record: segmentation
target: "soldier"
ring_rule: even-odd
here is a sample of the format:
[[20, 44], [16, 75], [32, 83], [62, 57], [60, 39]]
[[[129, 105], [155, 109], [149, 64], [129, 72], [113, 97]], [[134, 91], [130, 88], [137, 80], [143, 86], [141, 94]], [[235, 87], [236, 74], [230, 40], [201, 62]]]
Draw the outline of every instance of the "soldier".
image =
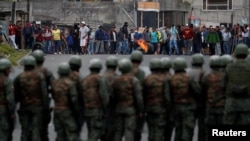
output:
[[234, 53], [235, 61], [227, 66], [225, 72], [224, 84], [226, 92], [225, 91], [226, 98], [226, 102], [223, 120], [224, 124], [233, 125], [250, 125], [250, 105], [249, 107], [250, 99], [249, 95], [250, 91], [250, 69], [249, 65], [246, 61], [245, 58], [247, 57], [248, 53], [248, 47], [244, 44], [238, 44], [235, 49]]
[[[204, 58], [202, 54], [198, 53], [192, 55], [191, 66], [192, 67], [186, 70], [188, 75], [195, 81], [199, 84], [201, 84], [202, 77], [204, 76], [205, 72], [202, 67], [203, 67], [204, 62]], [[205, 131], [206, 133], [205, 124], [205, 100], [204, 95], [200, 95], [203, 96], [199, 98], [197, 102], [198, 104], [198, 106], [195, 114], [196, 118], [198, 121], [198, 141], [204, 141], [205, 139]]]
[[224, 110], [225, 102], [225, 98], [224, 89], [222, 83], [224, 76], [224, 72], [221, 71], [222, 60], [219, 56], [215, 55], [214, 55], [210, 57], [209, 65], [211, 69], [211, 72], [210, 72], [203, 77], [201, 86], [202, 88], [202, 94], [205, 95], [206, 117], [206, 126], [217, 125], [222, 125], [222, 119]]
[[198, 99], [200, 92], [200, 87], [198, 83], [191, 77], [185, 72], [185, 70], [187, 66], [186, 61], [182, 58], [177, 57], [173, 62], [173, 68], [175, 72], [175, 73], [168, 82], [169, 84], [167, 90], [168, 88], [170, 92], [170, 96], [172, 99], [172, 103], [174, 106], [174, 111], [175, 133], [175, 141], [192, 141], [194, 127], [195, 125], [195, 118], [194, 114], [196, 109], [197, 109], [195, 101]]
[[164, 58], [161, 58], [162, 71], [161, 71], [163, 76], [166, 78], [170, 78], [171, 77], [171, 73], [170, 70], [172, 66], [172, 62], [170, 58], [166, 57], [162, 57]]
[[54, 122], [55, 130], [57, 133], [56, 141], [65, 141], [63, 140], [71, 141], [78, 141], [77, 128], [76, 122], [73, 116], [73, 112], [71, 111], [78, 109], [79, 107], [78, 103], [78, 99], [76, 87], [74, 83], [71, 79], [69, 75], [70, 75], [70, 66], [66, 63], [61, 63], [58, 68], [58, 72], [59, 78], [54, 81], [52, 87], [52, 95], [55, 102], [54, 111]]
[[[140, 67], [141, 62], [142, 64], [143, 59], [143, 55], [141, 51], [135, 50], [131, 53], [130, 59], [132, 63], [132, 67], [133, 66], [131, 71], [133, 76], [135, 76], [139, 81], [141, 85], [142, 88], [144, 77], [145, 79], [145, 73]], [[143, 116], [141, 118], [137, 117], [137, 122], [136, 122], [137, 124], [135, 134], [135, 139], [136, 141], [140, 141], [141, 139], [142, 130], [144, 125], [145, 120], [145, 116], [143, 111]]]
[[106, 110], [107, 104], [108, 106], [109, 98], [107, 92], [105, 83], [105, 79], [99, 75], [100, 72], [102, 68], [102, 64], [100, 60], [101, 59], [92, 59], [90, 62], [90, 66], [89, 68], [91, 72], [91, 73], [84, 78], [81, 82], [81, 96], [83, 100], [84, 116], [84, 118], [87, 124], [88, 132], [88, 141], [96, 141], [100, 139], [102, 134], [103, 128], [103, 122]]
[[48, 99], [45, 79], [42, 73], [38, 72], [35, 68], [36, 66], [36, 62], [34, 57], [32, 56], [26, 56], [23, 60], [24, 68], [24, 72], [20, 73], [16, 78], [14, 82], [15, 93], [16, 101], [20, 104], [20, 108], [18, 112], [21, 126], [22, 133], [21, 134], [21, 141], [26, 141], [30, 140], [35, 141], [42, 141], [41, 136], [43, 128], [42, 123], [43, 125], [43, 111], [48, 104]]
[[248, 55], [246, 59], [248, 63], [249, 62], [250, 64], [250, 47], [248, 50]]
[[13, 90], [13, 85], [12, 80], [8, 78], [9, 74], [11, 71], [11, 64], [9, 60], [4, 58], [1, 58], [0, 61], [0, 118], [0, 137], [2, 141], [12, 141], [12, 135], [14, 128], [15, 110], [15, 102]]
[[[70, 77], [74, 82], [76, 86], [77, 91], [78, 99], [79, 104], [82, 105], [83, 103], [82, 99], [79, 97], [81, 97], [80, 94], [80, 79], [81, 81], [80, 73], [79, 73], [82, 63], [81, 59], [79, 55], [74, 55], [70, 57], [69, 62], [68, 61], [71, 71], [69, 77], [70, 75]], [[84, 122], [83, 113], [83, 109], [79, 109], [79, 111], [74, 111], [74, 117], [77, 122], [78, 130], [78, 134], [79, 136]]]
[[117, 67], [118, 63], [118, 61], [116, 57], [114, 56], [108, 56], [107, 60], [106, 61], [106, 70], [102, 76], [104, 77], [110, 101], [107, 109], [107, 116], [105, 120], [105, 130], [103, 138], [102, 136], [102, 141], [113, 141], [114, 131], [114, 126], [113, 128], [114, 120], [114, 104], [113, 106], [114, 101], [113, 101], [111, 96], [112, 92], [112, 86], [115, 78], [118, 76], [116, 72]]
[[44, 56], [44, 52], [41, 50], [35, 50], [31, 55], [35, 58], [37, 66], [36, 67], [37, 70], [44, 75], [46, 82], [47, 86], [48, 98], [48, 104], [45, 108], [43, 112], [44, 112], [43, 116], [44, 122], [42, 125], [43, 125], [43, 132], [41, 133], [42, 139], [44, 141], [49, 141], [48, 134], [48, 125], [51, 119], [51, 115], [52, 109], [50, 106], [50, 101], [51, 101], [49, 93], [51, 93], [51, 86], [54, 79], [53, 73], [46, 68], [42, 66], [45, 60]]
[[167, 107], [169, 107], [169, 101], [168, 103], [169, 98], [166, 98], [170, 95], [164, 91], [164, 82], [165, 78], [164, 77], [163, 78], [161, 73], [162, 69], [161, 60], [157, 58], [153, 58], [150, 62], [149, 66], [151, 71], [151, 74], [145, 78], [144, 83], [144, 90], [143, 94], [145, 107], [145, 111], [147, 114], [147, 123], [149, 131], [149, 135], [148, 140], [151, 141], [163, 141], [164, 139], [164, 134], [166, 123], [166, 119]]
[[225, 71], [225, 67], [226, 68], [228, 64], [233, 63], [233, 57], [231, 55], [225, 54], [226, 55], [222, 55], [221, 58], [221, 64], [222, 66], [221, 67], [222, 71]]
[[114, 124], [115, 126], [115, 130], [114, 141], [121, 141], [122, 137], [125, 132], [125, 140], [128, 141], [138, 141], [136, 140], [135, 139], [135, 134], [134, 136], [136, 125], [136, 116], [140, 117], [142, 116], [143, 104], [142, 94], [141, 90], [141, 86], [138, 79], [132, 75], [130, 73], [132, 68], [132, 64], [130, 60], [128, 59], [123, 59], [118, 62], [118, 67], [122, 74], [114, 80], [113, 87], [113, 91], [112, 95], [114, 98], [115, 104], [114, 102], [115, 108], [115, 120]]

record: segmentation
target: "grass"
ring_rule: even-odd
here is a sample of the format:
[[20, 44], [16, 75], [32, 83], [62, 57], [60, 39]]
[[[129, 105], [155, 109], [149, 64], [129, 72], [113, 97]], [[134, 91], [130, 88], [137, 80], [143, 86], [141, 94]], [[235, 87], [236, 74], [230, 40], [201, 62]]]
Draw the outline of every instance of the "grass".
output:
[[3, 56], [7, 58], [11, 61], [12, 65], [16, 66], [18, 65], [18, 61], [30, 52], [29, 50], [16, 50], [10, 47], [8, 44], [3, 43], [1, 44], [0, 45], [0, 56]]

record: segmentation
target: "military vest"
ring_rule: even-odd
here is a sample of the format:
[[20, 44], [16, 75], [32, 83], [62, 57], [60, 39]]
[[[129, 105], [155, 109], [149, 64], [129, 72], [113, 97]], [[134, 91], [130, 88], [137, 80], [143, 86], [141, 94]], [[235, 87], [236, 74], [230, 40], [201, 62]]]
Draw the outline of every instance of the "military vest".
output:
[[106, 71], [103, 76], [105, 78], [105, 82], [107, 86], [107, 90], [109, 94], [111, 94], [112, 88], [113, 83], [116, 76], [116, 74], [114, 72], [110, 71]]
[[188, 104], [192, 102], [193, 101], [191, 96], [190, 89], [190, 77], [185, 73], [176, 73], [178, 74], [174, 74], [170, 80], [170, 86], [173, 97], [174, 102], [178, 104]]
[[99, 108], [103, 105], [102, 104], [101, 98], [99, 92], [99, 82], [101, 78], [99, 74], [90, 74], [84, 79], [81, 85], [82, 85], [83, 96], [84, 106], [86, 108], [88, 108], [92, 109]]
[[144, 82], [145, 96], [145, 102], [147, 106], [162, 105], [163, 105], [164, 99], [164, 95], [163, 97], [164, 91], [163, 83], [164, 81], [164, 77], [161, 76], [163, 75], [152, 74], [145, 78]]
[[70, 77], [74, 82], [78, 83], [79, 81], [79, 72], [73, 71], [70, 73]]
[[130, 75], [122, 75], [115, 79], [114, 84], [114, 91], [116, 99], [117, 105], [119, 107], [133, 107], [134, 105], [134, 76]]
[[4, 85], [6, 84], [4, 84], [6, 79], [6, 76], [5, 75], [1, 75], [0, 73], [0, 107], [2, 107], [6, 106], [7, 101], [6, 100], [6, 96], [4, 88], [5, 90], [5, 87]]
[[41, 74], [39, 72], [35, 71], [27, 71], [29, 72], [24, 72], [19, 75], [20, 88], [21, 100], [21, 104], [24, 105], [41, 105], [42, 103], [42, 102], [41, 83]]
[[55, 103], [55, 109], [63, 110], [68, 109], [69, 109], [69, 89], [72, 83], [72, 81], [68, 78], [60, 78], [62, 79], [58, 79], [53, 82], [52, 91], [53, 89], [53, 96]]
[[221, 72], [215, 72], [207, 75], [204, 84], [205, 82], [206, 87], [207, 97], [207, 101], [206, 103], [207, 107], [224, 107], [225, 105], [225, 99], [221, 97], [225, 96], [224, 95], [224, 93], [222, 81], [224, 77], [224, 74]]

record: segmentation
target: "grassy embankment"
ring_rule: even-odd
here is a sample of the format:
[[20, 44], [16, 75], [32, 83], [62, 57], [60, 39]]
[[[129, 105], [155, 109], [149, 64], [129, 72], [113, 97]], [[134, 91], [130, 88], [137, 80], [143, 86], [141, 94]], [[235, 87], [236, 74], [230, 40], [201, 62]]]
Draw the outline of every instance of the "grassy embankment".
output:
[[10, 47], [8, 44], [3, 43], [1, 44], [0, 45], [0, 56], [4, 56], [10, 60], [13, 66], [14, 64], [14, 66], [18, 65], [18, 61], [30, 52], [29, 50], [16, 50]]

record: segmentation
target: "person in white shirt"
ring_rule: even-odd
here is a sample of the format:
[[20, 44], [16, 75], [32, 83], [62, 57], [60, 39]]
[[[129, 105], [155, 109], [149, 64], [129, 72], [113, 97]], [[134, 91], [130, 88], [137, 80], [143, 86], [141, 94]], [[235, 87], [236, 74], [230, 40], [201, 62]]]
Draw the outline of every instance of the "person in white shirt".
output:
[[89, 28], [85, 25], [85, 21], [82, 21], [80, 27], [79, 31], [80, 33], [80, 45], [82, 52], [82, 54], [85, 54], [87, 50], [87, 43]]
[[231, 33], [230, 33], [228, 28], [225, 28], [225, 32], [222, 34], [223, 38], [223, 48], [224, 54], [230, 54], [231, 46], [230, 48], [230, 43]]
[[92, 28], [90, 28], [89, 44], [88, 47], [88, 54], [94, 54], [95, 52], [94, 53], [95, 49], [95, 30], [94, 32]]

